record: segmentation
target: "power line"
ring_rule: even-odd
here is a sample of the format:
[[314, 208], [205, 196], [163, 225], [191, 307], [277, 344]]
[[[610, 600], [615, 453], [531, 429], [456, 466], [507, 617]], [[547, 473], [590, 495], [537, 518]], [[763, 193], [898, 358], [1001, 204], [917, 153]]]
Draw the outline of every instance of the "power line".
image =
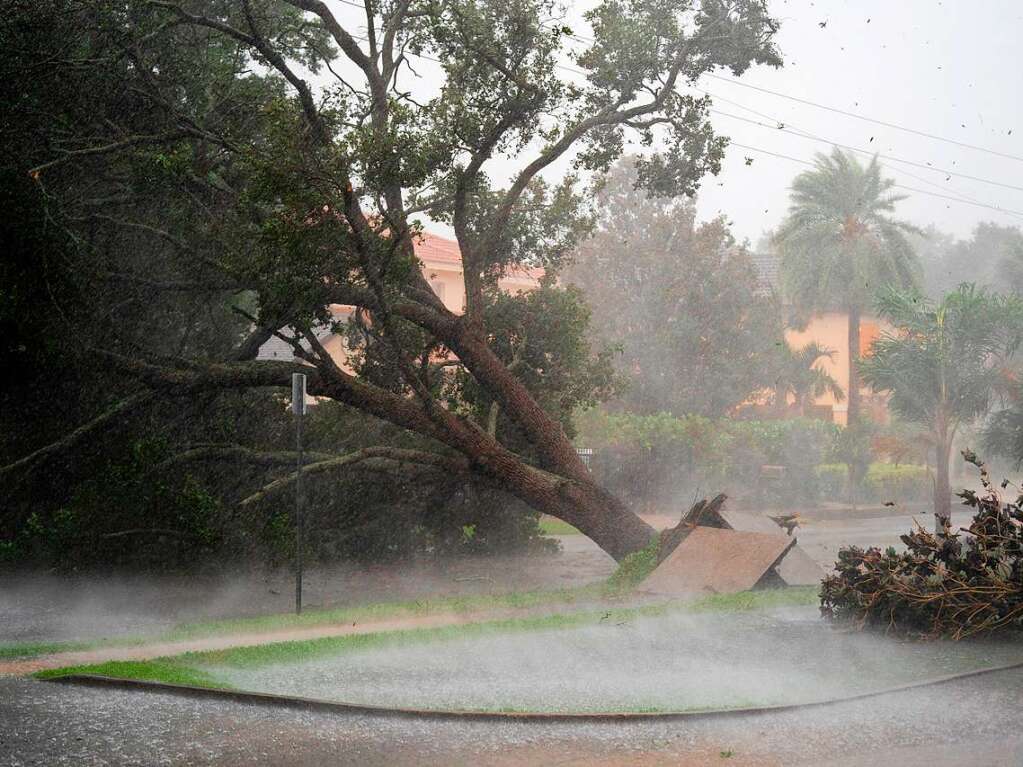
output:
[[[1004, 208], [977, 201], [969, 198], [953, 196], [945, 194], [928, 191], [900, 184], [895, 184], [894, 187], [917, 193], [947, 200], [980, 207], [1019, 217], [1023, 217], [1023, 212]], [[756, 152], [773, 156], [813, 167], [814, 163], [796, 158], [786, 155], [730, 141], [730, 145]], [[824, 142], [862, 153], [873, 154], [864, 150], [848, 147], [802, 131], [797, 132], [791, 131], [785, 131], [794, 135], [815, 140]], [[967, 178], [1023, 191], [1023, 187], [1015, 187], [998, 182], [996, 182], [956, 173], [955, 175], [962, 176]], [[576, 69], [560, 64], [556, 64], [555, 67], [578, 75], [586, 76], [590, 73]], [[436, 63], [443, 64], [440, 60], [420, 53], [419, 54], [406, 52], [405, 54]], [[731, 103], [744, 109], [748, 109], [739, 104], [735, 102], [731, 102], [706, 91], [700, 90], [713, 98]], [[938, 186], [920, 177], [914, 176], [899, 168], [898, 172], [903, 172], [924, 183], [937, 187]], [[706, 76], [721, 80], [746, 86], [746, 84], [713, 75], [707, 74]], [[777, 119], [749, 109], [751, 112], [778, 123]], [[342, 0], [340, 1], [358, 8], [363, 7], [351, 0]], [[718, 112], [720, 114], [737, 119], [744, 120], [748, 122], [755, 122], [736, 116]], [[352, 35], [357, 39], [366, 42], [369, 38], [359, 35]], [[586, 41], [585, 39], [575, 35], [568, 36], [579, 40]], [[895, 160], [915, 165], [920, 165], [911, 161]], [[929, 166], [919, 166], [931, 170], [940, 170]], [[777, 125], [773, 126], [765, 126], [777, 129]], [[1009, 156], [1012, 159], [1023, 159]]]
[[[747, 106], [702, 89], [696, 89], [718, 101], [721, 101], [732, 105], [742, 110], [771, 121], [773, 129], [778, 129], [778, 126], [785, 126], [792, 129], [793, 135], [802, 136], [833, 144], [830, 140], [807, 131], [790, 122], [783, 121], [774, 116], [760, 112]], [[891, 168], [893, 172], [900, 173], [945, 193], [950, 191], [963, 200], [975, 203], [980, 203], [980, 201], [961, 192], [936, 183], [908, 171], [903, 168]], [[872, 156], [876, 153], [865, 150], [850, 149], [852, 151]]]
[[[900, 184], [894, 184], [894, 187], [921, 194], [985, 208], [1012, 215], [1023, 216], [1023, 211], [1016, 211], [995, 206], [984, 203], [976, 202]], [[768, 155], [794, 162], [805, 166], [816, 167], [813, 162], [757, 147], [730, 141], [730, 145], [750, 151]]]
[[830, 144], [847, 150], [871, 155], [876, 154], [879, 159], [906, 164], [911, 166], [983, 183], [1018, 191], [1023, 191], [1023, 187], [983, 178], [892, 156], [885, 155], [861, 148], [853, 147], [799, 131], [794, 131], [787, 128], [785, 123], [770, 125], [754, 120], [714, 109], [708, 110], [716, 114], [800, 137], [806, 139]]
[[775, 96], [863, 121], [902, 131], [931, 139], [945, 142], [965, 148], [987, 153], [1007, 159], [1023, 162], [1023, 157], [1005, 153], [910, 128], [893, 123], [868, 117], [844, 110], [786, 94], [766, 88], [713, 74], [705, 73], [706, 77]]
[[[856, 119], [965, 148], [986, 153], [1007, 159], [1023, 162], [1023, 157], [940, 136], [886, 121], [880, 120], [790, 95], [777, 91], [705, 72], [706, 77], [775, 96]], [[592, 38], [570, 33], [565, 36], [584, 43], [591, 44], [597, 42]], [[352, 0], [339, 0], [344, 3], [364, 10], [362, 5]], [[570, 67], [560, 66], [564, 70], [583, 75], [588, 73]]]

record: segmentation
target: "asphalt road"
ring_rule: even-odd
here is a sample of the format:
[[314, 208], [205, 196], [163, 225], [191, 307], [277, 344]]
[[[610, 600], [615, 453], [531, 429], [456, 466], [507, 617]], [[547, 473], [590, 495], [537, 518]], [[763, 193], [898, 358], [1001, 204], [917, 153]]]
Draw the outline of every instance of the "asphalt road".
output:
[[[933, 527], [933, 516], [929, 514], [915, 515], [896, 515], [874, 518], [853, 518], [842, 520], [806, 520], [795, 533], [800, 546], [823, 566], [827, 567], [833, 564], [837, 550], [842, 547], [854, 545], [863, 548], [870, 546], [905, 548], [898, 537], [913, 529], [917, 522], [930, 531]], [[954, 527], [967, 527], [973, 515], [968, 512], [954, 512], [952, 519]]]
[[221, 765], [429, 765], [760, 765], [864, 767], [895, 765], [902, 767], [1007, 767], [1023, 764], [1023, 672], [1006, 672], [996, 677], [983, 677], [938, 687], [798, 712], [780, 712], [748, 718], [679, 722], [549, 724], [416, 721], [271, 709], [244, 704], [187, 699], [142, 691], [100, 690], [13, 678], [0, 678], [0, 764], [15, 767], [31, 765]]

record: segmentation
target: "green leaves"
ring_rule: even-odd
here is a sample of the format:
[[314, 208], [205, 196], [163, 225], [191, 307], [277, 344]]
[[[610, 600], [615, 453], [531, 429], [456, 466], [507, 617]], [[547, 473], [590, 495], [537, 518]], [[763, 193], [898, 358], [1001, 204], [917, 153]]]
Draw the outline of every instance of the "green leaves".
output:
[[831, 155], [817, 155], [814, 169], [800, 174], [793, 182], [790, 212], [775, 236], [774, 244], [782, 258], [781, 271], [786, 294], [799, 310], [810, 311], [855, 308], [864, 309], [882, 285], [908, 288], [917, 285], [920, 267], [906, 236], [915, 228], [889, 217], [900, 197], [890, 194], [894, 180], [882, 178], [876, 157], [864, 167], [850, 154], [835, 147]]
[[[939, 429], [954, 428], [957, 423], [967, 423], [985, 414], [1003, 379], [1003, 364], [1015, 351], [1023, 326], [1020, 301], [1016, 297], [994, 294], [970, 284], [963, 284], [937, 302], [926, 299], [917, 291], [888, 289], [881, 292], [877, 304], [879, 315], [894, 325], [894, 330], [882, 334], [860, 365], [864, 381], [879, 391], [891, 392], [890, 407], [903, 418]], [[939, 426], [934, 419], [943, 419]]]

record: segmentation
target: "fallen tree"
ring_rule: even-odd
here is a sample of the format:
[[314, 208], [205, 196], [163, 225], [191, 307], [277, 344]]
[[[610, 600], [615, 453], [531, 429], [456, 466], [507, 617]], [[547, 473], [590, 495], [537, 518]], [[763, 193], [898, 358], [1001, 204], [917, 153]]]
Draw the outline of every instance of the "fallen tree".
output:
[[[708, 99], [690, 90], [702, 74], [723, 67], [738, 76], [753, 63], [780, 64], [771, 42], [776, 26], [761, 0], [601, 3], [586, 14], [594, 39], [580, 38], [550, 18], [557, 8], [545, 0], [506, 3], [458, 0], [366, 3], [364, 17], [350, 25], [318, 0], [134, 0], [111, 8], [99, 1], [67, 3], [83, 35], [55, 60], [103, 70], [123, 112], [56, 124], [45, 140], [52, 157], [25, 170], [46, 194], [52, 216], [88, 247], [89, 275], [131, 289], [200, 296], [208, 306], [229, 306], [251, 325], [230, 354], [184, 353], [174, 339], [189, 329], [168, 325], [144, 336], [115, 325], [105, 337], [127, 340], [89, 349], [98, 364], [142, 387], [111, 411], [135, 406], [150, 393], [194, 397], [254, 387], [287, 387], [294, 371], [309, 375], [309, 394], [335, 400], [428, 440], [430, 449], [336, 458], [335, 466], [417, 467], [465, 475], [574, 525], [618, 560], [648, 545], [654, 530], [594, 481], [569, 440], [568, 420], [574, 406], [598, 396], [600, 387], [568, 377], [545, 396], [567, 353], [521, 330], [529, 322], [545, 325], [555, 339], [562, 319], [576, 324], [569, 336], [579, 338], [578, 313], [570, 308], [547, 317], [535, 314], [565, 295], [554, 280], [591, 221], [575, 176], [551, 186], [542, 172], [571, 157], [582, 171], [605, 172], [630, 139], [665, 147], [637, 161], [639, 185], [665, 196], [694, 193], [703, 174], [717, 171], [726, 142], [713, 134], [707, 119]], [[450, 225], [458, 242], [465, 287], [465, 312], [454, 312], [433, 292], [416, 259], [417, 215]], [[497, 279], [515, 269], [544, 269], [543, 303], [519, 296], [523, 314], [504, 312]], [[337, 304], [355, 308], [347, 330], [352, 368], [342, 368], [321, 343], [323, 328], [334, 328]], [[257, 362], [257, 349], [274, 335], [292, 348], [297, 362]], [[159, 247], [142, 269], [130, 247], [95, 248], [104, 237]], [[505, 189], [492, 184], [487, 172], [501, 160], [514, 169]], [[429, 61], [440, 65], [432, 91], [416, 72]], [[104, 425], [102, 416], [53, 450], [64, 449]], [[583, 74], [566, 77], [560, 62], [567, 54]], [[570, 354], [591, 357], [588, 348], [576, 346]], [[164, 333], [160, 350], [146, 343]]]

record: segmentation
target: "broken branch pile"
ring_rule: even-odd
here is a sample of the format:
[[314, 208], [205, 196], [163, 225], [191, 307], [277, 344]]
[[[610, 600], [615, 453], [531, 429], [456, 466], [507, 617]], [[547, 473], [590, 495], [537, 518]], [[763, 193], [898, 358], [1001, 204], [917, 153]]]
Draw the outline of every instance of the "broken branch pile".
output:
[[966, 505], [977, 510], [970, 527], [953, 531], [947, 524], [941, 534], [933, 534], [920, 527], [901, 538], [908, 550], [902, 551], [852, 547], [839, 551], [836, 572], [823, 580], [821, 592], [821, 613], [830, 620], [858, 628], [875, 627], [903, 635], [960, 639], [1023, 626], [1023, 494], [1012, 503], [1003, 503], [983, 466], [970, 454], [964, 454], [980, 467], [984, 490], [981, 495], [967, 489], [958, 494]]

